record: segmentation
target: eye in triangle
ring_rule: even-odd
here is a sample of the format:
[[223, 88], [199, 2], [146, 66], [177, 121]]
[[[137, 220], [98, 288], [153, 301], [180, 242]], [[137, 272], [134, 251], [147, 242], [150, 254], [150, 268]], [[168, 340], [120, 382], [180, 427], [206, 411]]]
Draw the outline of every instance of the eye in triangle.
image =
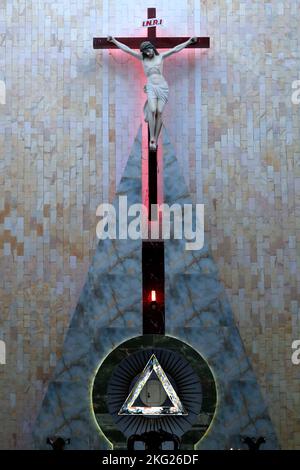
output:
[[[155, 355], [153, 353], [133, 388], [119, 411], [118, 415], [146, 415], [150, 416], [161, 415], [186, 415], [188, 414], [164, 371], [158, 361]], [[140, 396], [143, 389], [153, 373], [157, 376], [158, 380], [171, 403], [171, 405], [165, 406], [134, 406], [135, 403]]]

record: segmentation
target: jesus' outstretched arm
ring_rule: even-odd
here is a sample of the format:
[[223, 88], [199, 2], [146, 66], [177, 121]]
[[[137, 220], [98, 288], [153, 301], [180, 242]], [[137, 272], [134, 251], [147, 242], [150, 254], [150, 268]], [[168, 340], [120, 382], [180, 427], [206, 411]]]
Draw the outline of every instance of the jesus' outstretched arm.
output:
[[136, 52], [130, 48], [126, 45], [118, 41], [113, 37], [108, 35], [107, 40], [110, 42], [114, 43], [118, 48], [127, 53], [140, 60], [142, 60], [142, 56], [141, 54]]
[[173, 48], [167, 51], [162, 53], [162, 58], [165, 58], [171, 55], [180, 51], [189, 45], [194, 43], [197, 42], [197, 37], [191, 37], [190, 39], [183, 43], [179, 44]]

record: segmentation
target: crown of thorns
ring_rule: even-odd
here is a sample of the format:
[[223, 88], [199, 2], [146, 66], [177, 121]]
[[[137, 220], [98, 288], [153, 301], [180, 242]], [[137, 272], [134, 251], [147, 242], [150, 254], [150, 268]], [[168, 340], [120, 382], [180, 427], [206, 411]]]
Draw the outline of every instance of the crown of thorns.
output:
[[140, 51], [143, 52], [144, 52], [149, 49], [153, 49], [156, 55], [158, 55], [158, 52], [154, 46], [150, 41], [145, 41], [141, 43], [140, 47]]

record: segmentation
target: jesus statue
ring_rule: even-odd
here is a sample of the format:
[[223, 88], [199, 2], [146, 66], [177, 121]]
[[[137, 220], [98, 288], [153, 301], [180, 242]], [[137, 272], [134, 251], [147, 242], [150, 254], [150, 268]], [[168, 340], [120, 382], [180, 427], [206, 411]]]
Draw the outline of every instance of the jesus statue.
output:
[[157, 147], [157, 143], [162, 125], [162, 113], [167, 102], [169, 90], [168, 85], [163, 75], [163, 60], [167, 57], [175, 53], [180, 51], [189, 45], [197, 42], [197, 37], [191, 37], [190, 39], [163, 53], [159, 54], [153, 44], [149, 41], [142, 42], [140, 46], [140, 53], [136, 52], [124, 44], [118, 41], [113, 36], [108, 36], [107, 40], [113, 43], [119, 48], [125, 52], [142, 61], [145, 74], [147, 78], [147, 83], [144, 88], [147, 95], [147, 100], [144, 107], [144, 111], [145, 121], [149, 123], [150, 139], [150, 150], [155, 151]]

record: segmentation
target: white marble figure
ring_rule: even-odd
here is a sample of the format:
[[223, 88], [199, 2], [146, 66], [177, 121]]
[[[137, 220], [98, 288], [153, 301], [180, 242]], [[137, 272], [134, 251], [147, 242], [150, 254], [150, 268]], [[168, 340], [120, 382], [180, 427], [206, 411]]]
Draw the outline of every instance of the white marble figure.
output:
[[163, 62], [165, 58], [175, 53], [180, 51], [189, 45], [197, 42], [197, 37], [192, 37], [187, 41], [167, 51], [160, 54], [158, 52], [151, 42], [147, 41], [142, 42], [140, 46], [140, 53], [136, 52], [124, 44], [118, 41], [113, 36], [108, 36], [107, 40], [113, 43], [119, 48], [125, 52], [142, 61], [145, 74], [147, 78], [147, 83], [144, 89], [147, 94], [147, 101], [144, 108], [145, 121], [149, 123], [150, 139], [150, 150], [156, 150], [158, 139], [162, 125], [162, 113], [166, 103], [167, 103], [169, 90], [168, 85], [163, 75]]

